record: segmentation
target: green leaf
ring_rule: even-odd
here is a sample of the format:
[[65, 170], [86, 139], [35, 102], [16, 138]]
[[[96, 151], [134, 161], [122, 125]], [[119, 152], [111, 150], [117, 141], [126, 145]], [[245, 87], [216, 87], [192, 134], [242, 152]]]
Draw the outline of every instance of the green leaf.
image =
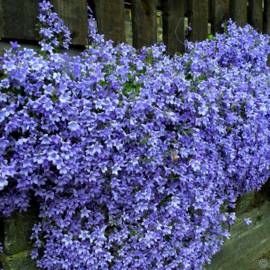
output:
[[54, 90], [52, 93], [52, 98], [51, 98], [53, 102], [57, 102], [58, 100], [58, 96], [57, 98], [56, 94]]
[[208, 34], [207, 39], [208, 40], [214, 40], [215, 39], [213, 35], [212, 34]]

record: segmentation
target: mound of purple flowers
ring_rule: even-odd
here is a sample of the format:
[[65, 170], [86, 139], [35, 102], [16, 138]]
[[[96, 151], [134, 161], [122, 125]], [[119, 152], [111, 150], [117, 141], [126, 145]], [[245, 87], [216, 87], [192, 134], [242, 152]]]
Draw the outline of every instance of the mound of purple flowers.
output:
[[89, 14], [89, 47], [78, 56], [73, 57], [55, 52], [59, 46], [67, 47], [70, 40], [68, 32], [47, 1], [41, 1], [40, 32], [43, 37], [41, 55], [30, 49], [19, 50], [16, 43], [0, 60], [0, 134], [0, 212], [6, 216], [16, 209], [26, 211], [34, 197], [40, 207], [40, 222], [34, 226], [32, 236], [36, 246], [32, 258], [38, 258], [37, 265], [44, 269], [112, 269], [201, 269], [219, 249], [228, 232], [222, 230], [222, 224], [234, 222], [234, 214], [228, 214], [228, 206], [232, 207], [239, 195], [261, 187], [269, 177], [270, 154], [269, 143], [269, 70], [266, 64], [269, 38], [256, 32], [249, 26], [238, 28], [231, 22], [226, 25], [225, 34], [218, 35], [212, 40], [187, 45], [187, 53], [181, 56], [168, 57], [162, 45], [136, 50], [130, 46], [123, 44], [114, 47], [111, 41], [107, 42], [95, 31], [93, 17]]

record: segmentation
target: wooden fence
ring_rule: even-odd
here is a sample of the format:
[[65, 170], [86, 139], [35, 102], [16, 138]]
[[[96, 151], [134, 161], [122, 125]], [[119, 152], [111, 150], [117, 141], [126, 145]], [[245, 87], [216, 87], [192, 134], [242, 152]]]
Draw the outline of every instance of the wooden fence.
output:
[[[169, 53], [184, 52], [184, 39], [187, 38], [192, 41], [200, 41], [207, 38], [209, 26], [213, 34], [217, 32], [221, 31], [221, 23], [231, 18], [240, 26], [244, 26], [247, 22], [260, 32], [270, 34], [270, 0], [161, 0], [51, 0], [55, 10], [64, 21], [71, 31], [73, 40], [73, 45], [85, 45], [87, 32], [87, 2], [94, 11], [98, 26], [99, 32], [104, 34], [106, 39], [111, 39], [117, 42], [125, 42], [127, 39], [125, 26], [126, 22], [125, 17], [125, 9], [130, 9], [132, 20], [132, 32], [133, 46], [137, 48], [151, 45], [157, 42], [157, 12], [162, 13], [163, 41], [168, 48]], [[12, 40], [37, 41], [37, 34], [35, 30], [35, 24], [37, 23], [38, 7], [38, 0], [0, 0], [0, 37], [4, 40]], [[189, 32], [185, 31], [185, 23], [192, 27], [192, 31]]]
[[[260, 32], [270, 34], [270, 0], [174, 0], [131, 0], [127, 1], [119, 0], [110, 1], [106, 0], [93, 0], [89, 2], [94, 9], [97, 20], [99, 31], [104, 34], [106, 39], [112, 39], [115, 41], [125, 41], [125, 22], [123, 14], [124, 10], [124, 6], [131, 9], [133, 40], [133, 46], [137, 48], [151, 45], [157, 42], [157, 10], [162, 11], [163, 29], [163, 41], [170, 53], [180, 52], [184, 52], [184, 39], [186, 38], [192, 41], [200, 41], [206, 39], [209, 32], [210, 25], [210, 32], [214, 34], [221, 31], [221, 24], [225, 21], [231, 18], [240, 26], [244, 26], [247, 22]], [[186, 20], [193, 30], [187, 33], [185, 27]]]

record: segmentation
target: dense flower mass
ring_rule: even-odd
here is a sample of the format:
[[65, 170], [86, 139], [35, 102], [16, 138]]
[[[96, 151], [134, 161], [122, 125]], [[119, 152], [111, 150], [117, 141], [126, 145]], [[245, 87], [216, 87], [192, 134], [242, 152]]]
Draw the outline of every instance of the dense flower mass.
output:
[[[1, 58], [0, 105], [0, 212], [7, 217], [14, 209], [27, 210], [31, 205], [31, 199], [37, 201], [40, 207], [40, 222], [34, 226], [32, 238], [36, 247], [31, 256], [37, 259], [37, 265], [43, 269], [89, 269], [93, 270], [144, 269], [201, 269], [220, 248], [224, 238], [229, 236], [228, 232], [222, 230], [222, 224], [234, 222], [234, 214], [228, 212], [228, 207], [233, 207], [237, 197], [246, 192], [259, 188], [269, 177], [270, 154], [269, 143], [269, 70], [266, 64], [266, 59], [269, 52], [268, 37], [258, 33], [249, 26], [238, 28], [232, 21], [225, 25], [225, 33], [200, 43], [187, 43], [187, 52], [183, 55], [167, 56], [163, 44], [137, 50], [125, 44], [114, 47], [111, 41], [106, 42], [95, 30], [93, 18], [90, 14], [89, 46], [78, 56], [56, 53], [58, 26], [48, 23], [49, 27], [40, 28], [41, 33], [49, 43], [45, 42], [50, 48], [44, 56], [30, 49], [19, 50], [17, 43]], [[52, 14], [50, 2], [42, 0], [40, 22]], [[68, 31], [61, 25], [64, 36], [68, 38]]]

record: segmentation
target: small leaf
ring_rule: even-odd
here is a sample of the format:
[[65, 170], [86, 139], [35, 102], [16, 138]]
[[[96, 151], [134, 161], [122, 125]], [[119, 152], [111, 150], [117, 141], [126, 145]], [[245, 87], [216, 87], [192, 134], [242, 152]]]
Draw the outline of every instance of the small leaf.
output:
[[51, 98], [53, 102], [57, 102], [58, 100], [58, 96], [57, 98], [56, 94], [54, 90], [52, 93], [52, 98]]

